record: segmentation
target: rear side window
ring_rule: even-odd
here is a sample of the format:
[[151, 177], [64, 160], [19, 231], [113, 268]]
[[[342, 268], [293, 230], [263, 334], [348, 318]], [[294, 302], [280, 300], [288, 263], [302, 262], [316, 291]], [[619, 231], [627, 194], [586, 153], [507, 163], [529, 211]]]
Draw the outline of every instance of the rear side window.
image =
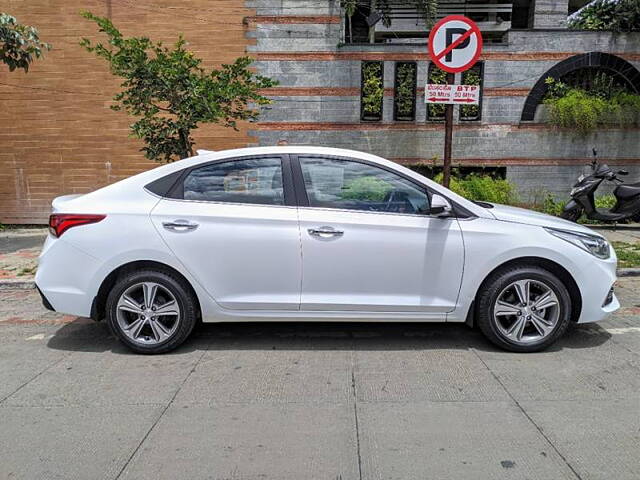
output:
[[184, 200], [190, 200], [235, 203], [274, 205], [284, 205], [284, 195], [282, 165], [280, 157], [262, 157], [258, 159], [247, 159], [216, 163], [194, 169], [184, 178]]
[[308, 157], [299, 157], [310, 206], [315, 207], [344, 209], [391, 213], [418, 214], [429, 213], [429, 199], [425, 189], [398, 175], [382, 168], [354, 161], [330, 158]]

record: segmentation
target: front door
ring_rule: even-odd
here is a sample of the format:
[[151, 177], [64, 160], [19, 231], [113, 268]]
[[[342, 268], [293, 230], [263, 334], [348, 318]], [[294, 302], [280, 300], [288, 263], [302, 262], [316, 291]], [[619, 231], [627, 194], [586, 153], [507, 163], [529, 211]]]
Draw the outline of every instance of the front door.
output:
[[462, 277], [464, 250], [460, 227], [456, 218], [437, 218], [429, 216], [429, 195], [424, 186], [387, 169], [358, 160], [300, 155], [297, 159], [307, 196], [299, 211], [303, 265], [301, 310], [416, 312], [442, 314], [455, 308]]
[[156, 228], [178, 259], [221, 306], [231, 309], [272, 310], [297, 310], [299, 306], [301, 271], [300, 242], [297, 213], [290, 190], [290, 171], [287, 159], [279, 156], [264, 156], [212, 162], [193, 169], [186, 175], [175, 199], [168, 198], [161, 200], [152, 212], [152, 220]]

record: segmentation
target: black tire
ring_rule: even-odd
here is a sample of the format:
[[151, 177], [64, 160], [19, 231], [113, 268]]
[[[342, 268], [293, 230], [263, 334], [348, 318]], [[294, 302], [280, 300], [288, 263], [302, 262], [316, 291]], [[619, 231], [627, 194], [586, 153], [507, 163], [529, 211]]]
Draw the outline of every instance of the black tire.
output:
[[573, 208], [575, 209], [567, 210], [563, 211], [560, 215], [561, 218], [574, 222], [577, 222], [582, 215], [582, 209], [580, 208]]
[[[114, 286], [108, 295], [106, 304], [107, 322], [111, 331], [130, 349], [140, 354], [156, 354], [165, 353], [175, 349], [185, 341], [191, 333], [198, 320], [198, 304], [189, 286], [181, 279], [168, 272], [153, 270], [143, 270], [134, 272], [129, 272], [118, 278]], [[125, 334], [117, 319], [117, 305], [121, 295], [130, 287], [143, 282], [154, 282], [166, 289], [174, 296], [179, 308], [180, 315], [176, 329], [165, 341], [151, 345], [143, 345], [132, 340]]]
[[[506, 350], [516, 352], [536, 352], [545, 349], [562, 336], [571, 322], [571, 298], [565, 286], [554, 274], [540, 267], [523, 265], [511, 267], [499, 270], [486, 279], [477, 295], [476, 302], [477, 307], [476, 312], [478, 326], [487, 339], [497, 346]], [[539, 341], [526, 344], [517, 343], [506, 337], [499, 329], [494, 314], [494, 307], [501, 292], [514, 282], [526, 279], [530, 279], [543, 284], [554, 292], [558, 300], [558, 319], [553, 328], [547, 335]]]
[[631, 220], [636, 223], [640, 223], [640, 212], [639, 212], [635, 214], [631, 217]]

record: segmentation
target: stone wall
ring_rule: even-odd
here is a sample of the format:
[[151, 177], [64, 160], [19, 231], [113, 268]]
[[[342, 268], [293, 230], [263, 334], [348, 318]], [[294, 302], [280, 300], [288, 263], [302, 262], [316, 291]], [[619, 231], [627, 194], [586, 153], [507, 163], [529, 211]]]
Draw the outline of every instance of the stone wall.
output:
[[[256, 18], [255, 29], [250, 34], [257, 42], [249, 50], [257, 59], [256, 66], [259, 72], [279, 80], [280, 86], [269, 92], [275, 102], [262, 115], [252, 133], [261, 145], [271, 145], [283, 139], [292, 144], [319, 144], [367, 151], [407, 164], [440, 162], [443, 148], [443, 124], [426, 121], [426, 111], [422, 92], [418, 92], [416, 118], [414, 122], [393, 122], [393, 74], [395, 61], [413, 60], [418, 63], [418, 88], [425, 85], [429, 61], [425, 44], [344, 45], [340, 10], [330, 1], [254, 0], [247, 3], [260, 14], [280, 17], [280, 23], [273, 23], [271, 18]], [[484, 65], [484, 83], [481, 121], [461, 122], [455, 112], [456, 129], [454, 133], [453, 160], [455, 165], [507, 166], [507, 177], [517, 183], [524, 200], [535, 199], [543, 189], [560, 197], [565, 196], [582, 167], [588, 161], [592, 147], [599, 148], [604, 160], [637, 171], [636, 165], [640, 165], [639, 130], [608, 128], [584, 138], [555, 130], [541, 120], [542, 114], [533, 122], [520, 122], [525, 101], [535, 83], [555, 64], [575, 55], [597, 51], [615, 54], [640, 68], [640, 34], [617, 35], [606, 32], [579, 32], [548, 29], [559, 27], [558, 18], [566, 19], [567, 2], [538, 0], [535, 6], [536, 25], [545, 29], [509, 31], [505, 44], [486, 44], [481, 59]], [[360, 97], [361, 63], [367, 60], [385, 61], [384, 77], [385, 95], [382, 122], [360, 122]], [[555, 15], [555, 20], [538, 16]], [[284, 23], [281, 15], [289, 15]]]
[[[394, 122], [392, 118], [394, 61], [413, 60], [418, 63], [418, 87], [425, 84], [429, 61], [425, 44], [343, 45], [344, 28], [338, 0], [199, 0], [140, 2], [117, 0], [7, 0], [4, 10], [18, 17], [21, 22], [37, 26], [43, 39], [55, 47], [32, 66], [28, 74], [0, 69], [0, 135], [3, 148], [0, 157], [0, 223], [43, 223], [49, 212], [51, 199], [58, 195], [85, 192], [155, 166], [140, 153], [141, 142], [128, 137], [131, 118], [109, 109], [120, 82], [109, 73], [106, 64], [78, 47], [80, 37], [99, 38], [95, 25], [77, 15], [83, 8], [110, 17], [126, 35], [144, 35], [171, 43], [183, 31], [191, 49], [204, 58], [206, 68], [228, 62], [248, 51], [256, 58], [256, 71], [280, 80], [280, 86], [265, 92], [276, 101], [264, 111], [258, 123], [240, 128], [240, 132], [205, 125], [196, 131], [197, 148], [221, 149], [249, 145], [272, 145], [282, 138], [292, 143], [338, 146], [376, 153], [406, 164], [441, 162], [443, 138], [442, 125], [425, 121], [426, 109], [419, 91], [415, 122]], [[459, 122], [457, 114], [453, 153], [455, 165], [507, 166], [507, 176], [518, 184], [524, 197], [534, 198], [542, 188], [563, 197], [595, 145], [605, 161], [637, 171], [640, 160], [639, 129], [607, 129], [584, 139], [549, 128], [538, 114], [533, 124], [519, 121], [525, 100], [536, 81], [558, 62], [577, 54], [595, 51], [614, 53], [640, 68], [640, 34], [615, 35], [605, 32], [572, 32], [556, 28], [564, 15], [563, 1], [538, 0], [533, 13], [538, 30], [509, 31], [506, 44], [487, 44], [484, 54], [484, 91], [481, 122]], [[383, 122], [360, 122], [360, 81], [362, 60], [385, 61], [385, 93]], [[555, 14], [554, 20], [541, 15]]]

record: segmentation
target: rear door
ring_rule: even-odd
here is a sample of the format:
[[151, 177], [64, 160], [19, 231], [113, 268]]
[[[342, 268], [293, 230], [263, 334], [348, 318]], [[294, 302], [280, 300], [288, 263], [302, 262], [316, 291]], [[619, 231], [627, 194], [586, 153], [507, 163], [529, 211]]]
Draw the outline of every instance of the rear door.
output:
[[197, 280], [221, 306], [231, 309], [270, 310], [295, 310], [299, 308], [301, 272], [300, 238], [288, 156], [268, 155], [221, 160], [197, 166], [187, 171], [170, 194], [173, 198], [163, 198], [152, 212], [152, 222], [171, 250]]
[[437, 218], [429, 215], [430, 196], [425, 187], [388, 169], [361, 160], [323, 156], [299, 155], [293, 162], [297, 190], [304, 190], [305, 194], [300, 200], [299, 212], [303, 263], [301, 310], [417, 312], [439, 316], [455, 308], [462, 277], [464, 250], [460, 227], [456, 218]]

